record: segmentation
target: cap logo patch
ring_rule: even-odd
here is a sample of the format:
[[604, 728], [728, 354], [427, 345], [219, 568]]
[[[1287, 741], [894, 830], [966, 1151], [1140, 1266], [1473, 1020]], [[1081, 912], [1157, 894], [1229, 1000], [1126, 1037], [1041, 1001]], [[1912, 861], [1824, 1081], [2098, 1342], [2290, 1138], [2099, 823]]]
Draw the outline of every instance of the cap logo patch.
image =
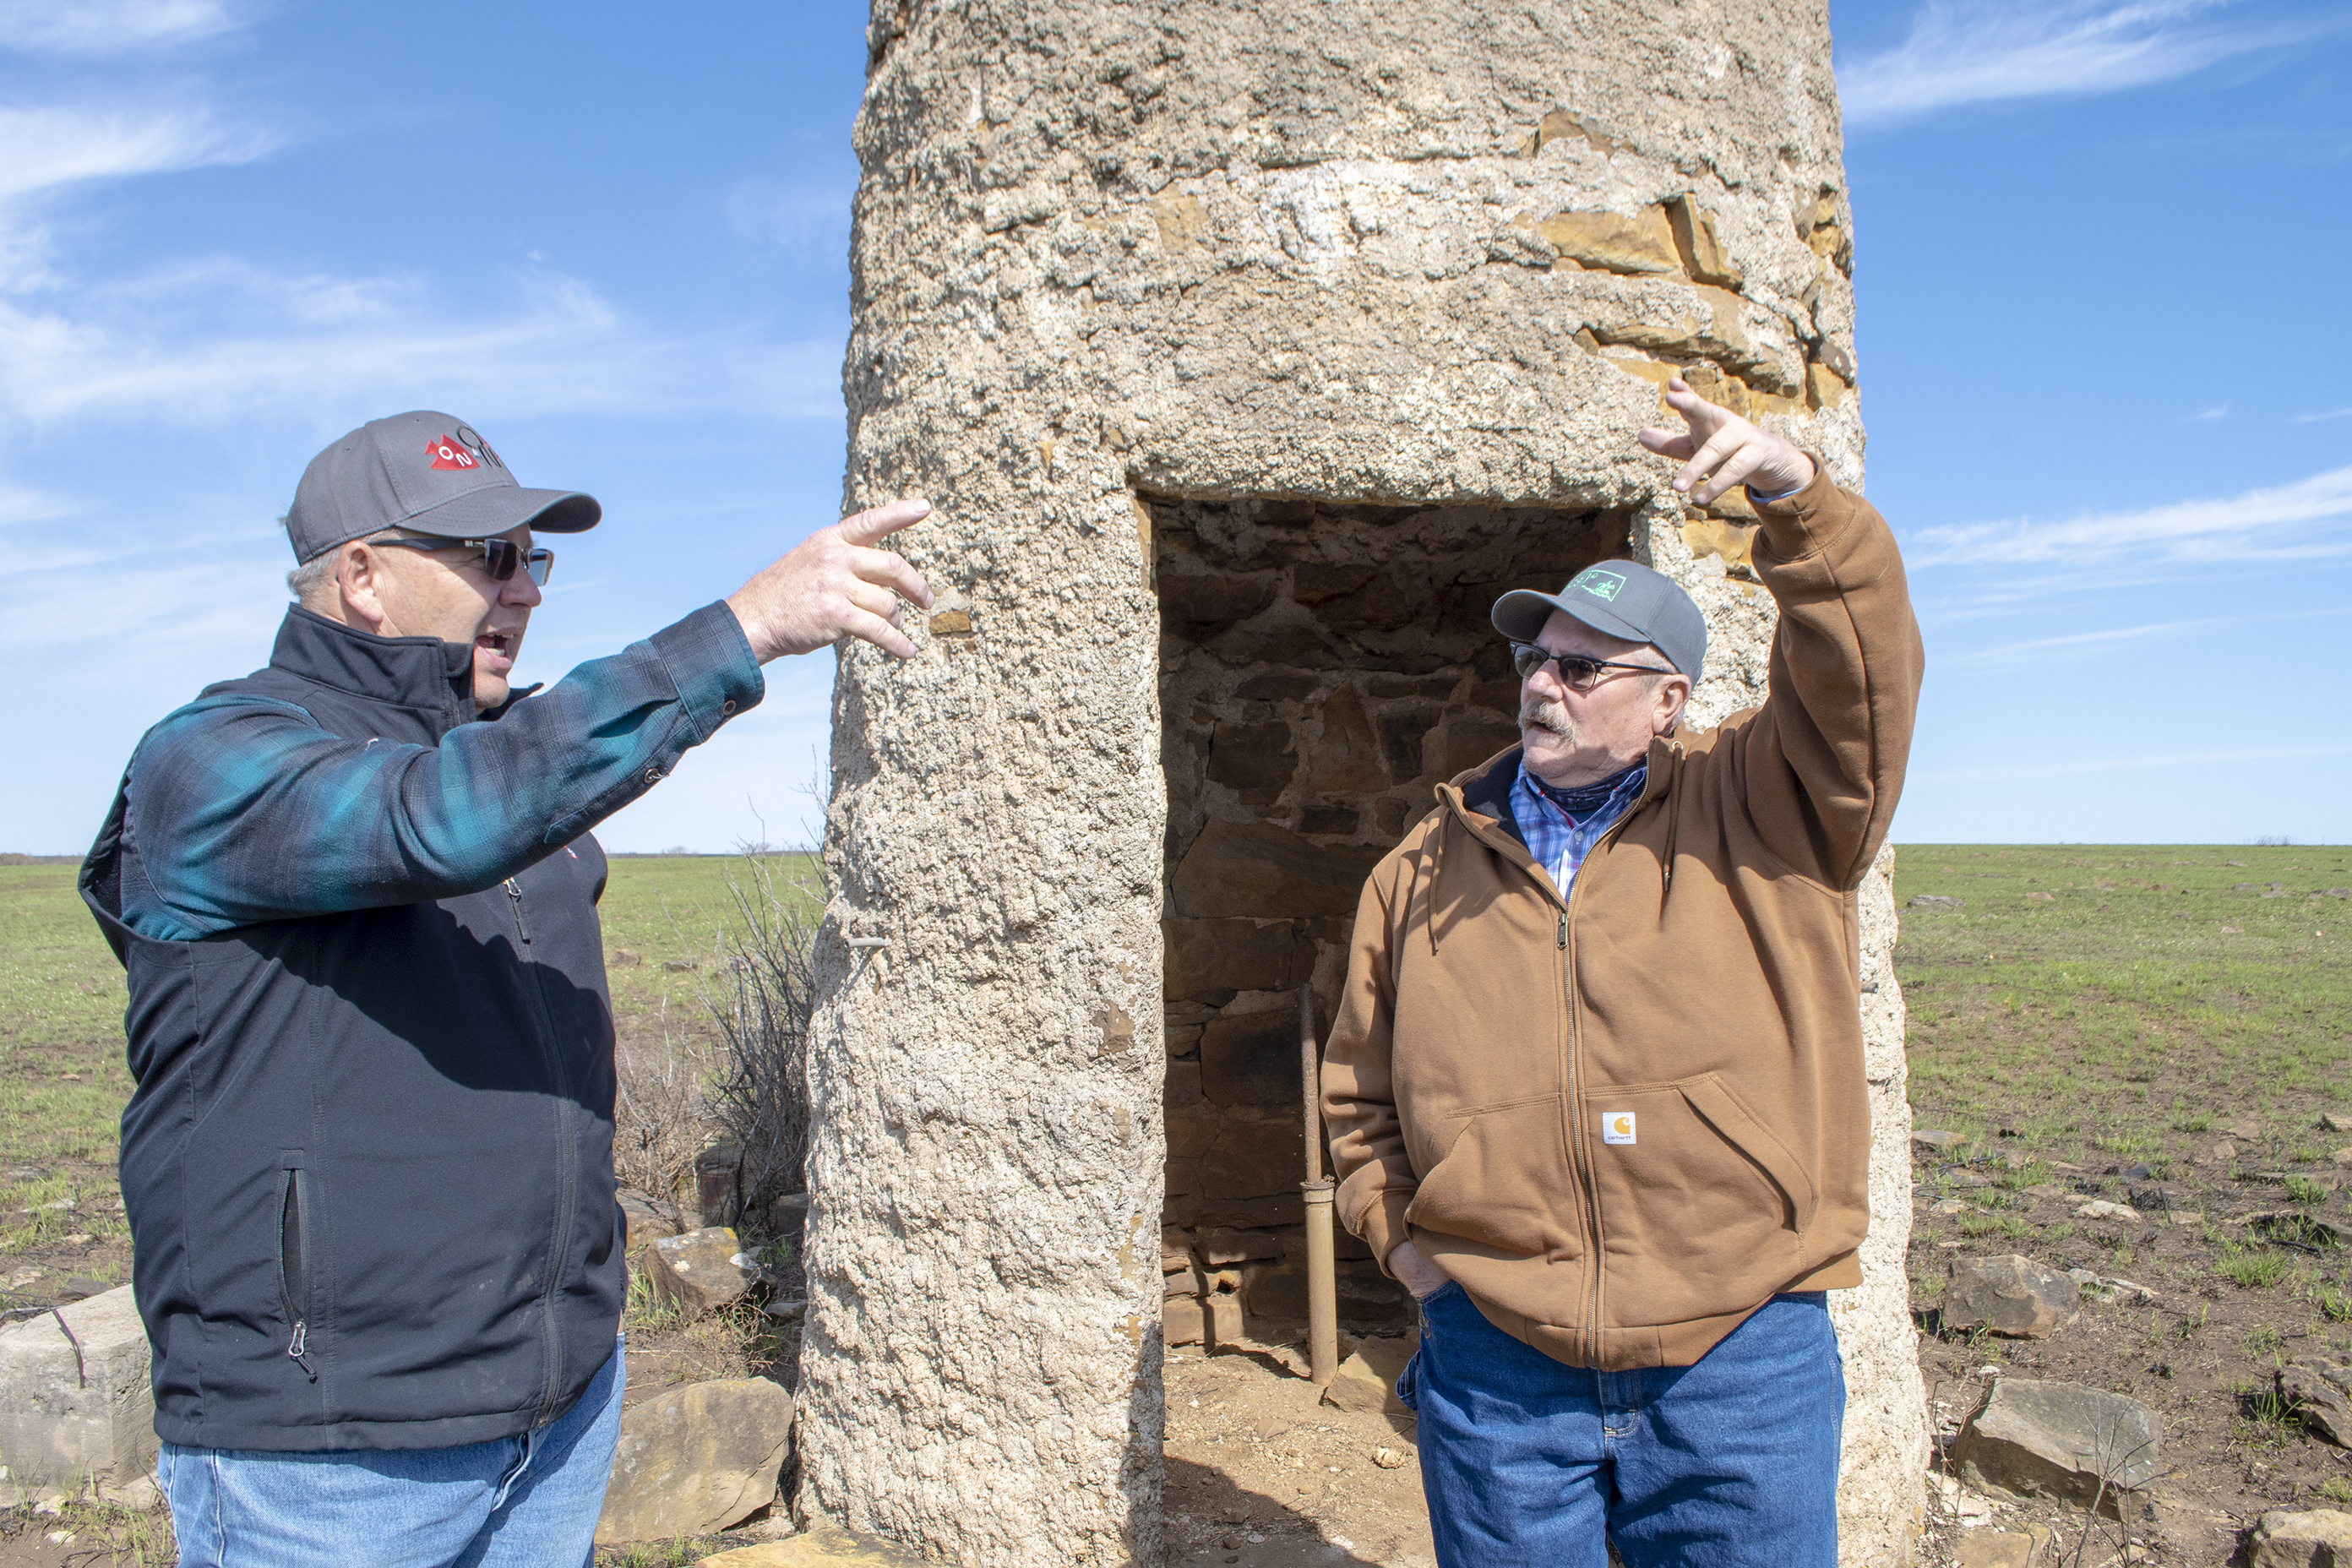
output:
[[478, 458], [494, 467], [504, 468], [502, 458], [469, 426], [460, 425], [455, 432], [457, 440], [471, 450]]
[[444, 434], [428, 442], [426, 450], [432, 460], [429, 466], [432, 469], [469, 470], [478, 468], [479, 461], [473, 452]]
[[1606, 601], [1613, 601], [1626, 583], [1625, 576], [1594, 568], [1580, 574], [1570, 586]]

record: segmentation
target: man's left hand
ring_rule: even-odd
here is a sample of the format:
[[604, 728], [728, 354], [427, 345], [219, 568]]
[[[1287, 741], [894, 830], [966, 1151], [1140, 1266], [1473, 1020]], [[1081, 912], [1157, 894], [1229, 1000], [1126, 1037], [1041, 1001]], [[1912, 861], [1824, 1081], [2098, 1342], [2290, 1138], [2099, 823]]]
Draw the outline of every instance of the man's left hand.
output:
[[1737, 484], [1746, 483], [1755, 493], [1769, 496], [1785, 495], [1810, 485], [1816, 472], [1812, 460], [1791, 442], [1702, 398], [1679, 375], [1669, 382], [1664, 399], [1689, 426], [1683, 432], [1654, 426], [1643, 429], [1637, 437], [1649, 451], [1685, 461], [1673, 484], [1696, 505], [1708, 506]]

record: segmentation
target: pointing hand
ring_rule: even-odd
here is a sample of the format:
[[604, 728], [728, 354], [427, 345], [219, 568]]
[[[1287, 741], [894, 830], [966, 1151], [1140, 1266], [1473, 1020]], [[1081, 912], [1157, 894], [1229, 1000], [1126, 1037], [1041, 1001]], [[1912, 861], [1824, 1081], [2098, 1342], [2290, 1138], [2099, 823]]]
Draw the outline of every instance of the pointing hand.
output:
[[896, 624], [901, 599], [929, 608], [935, 600], [923, 576], [897, 552], [873, 547], [882, 539], [929, 516], [932, 507], [925, 499], [908, 498], [856, 514], [818, 531], [761, 572], [728, 599], [757, 658], [762, 664], [782, 656], [805, 653], [830, 645], [845, 634], [854, 635], [901, 658], [912, 657], [916, 647]]
[[1669, 382], [1664, 399], [1689, 426], [1683, 432], [1654, 426], [1643, 429], [1637, 437], [1649, 451], [1685, 461], [1673, 485], [1696, 505], [1708, 506], [1737, 484], [1745, 483], [1762, 495], [1780, 495], [1809, 485], [1816, 473], [1812, 460], [1792, 443], [1701, 398], [1679, 375]]

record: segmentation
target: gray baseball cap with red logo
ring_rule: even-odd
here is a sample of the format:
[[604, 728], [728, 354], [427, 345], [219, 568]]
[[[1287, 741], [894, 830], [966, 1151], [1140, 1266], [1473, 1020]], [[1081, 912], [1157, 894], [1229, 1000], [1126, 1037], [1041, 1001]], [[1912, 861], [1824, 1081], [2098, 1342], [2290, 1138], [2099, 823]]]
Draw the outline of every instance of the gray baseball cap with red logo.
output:
[[372, 421], [327, 447], [305, 469], [285, 523], [298, 563], [306, 563], [343, 542], [394, 527], [452, 540], [492, 537], [526, 524], [538, 532], [577, 532], [592, 528], [601, 520], [601, 505], [585, 493], [521, 488], [496, 453], [470, 425], [445, 413], [418, 410]]

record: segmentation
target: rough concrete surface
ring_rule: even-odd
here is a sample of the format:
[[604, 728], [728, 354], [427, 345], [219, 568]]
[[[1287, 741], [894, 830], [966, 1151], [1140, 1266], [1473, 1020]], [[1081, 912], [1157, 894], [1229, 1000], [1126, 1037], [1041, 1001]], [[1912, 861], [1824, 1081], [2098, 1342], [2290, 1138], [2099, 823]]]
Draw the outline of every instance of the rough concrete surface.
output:
[[[1736, 507], [1689, 516], [1634, 439], [1671, 372], [1800, 438], [1844, 483], [1861, 482], [1846, 200], [1825, 11], [1818, 2], [1286, 0], [1158, 7], [881, 0], [857, 141], [846, 504], [924, 492], [940, 510], [900, 544], [943, 595], [907, 665], [856, 644], [840, 657], [826, 854], [835, 896], [821, 947], [802, 1450], [803, 1511], [971, 1563], [1152, 1563], [1160, 1557], [1162, 1114], [1163, 707], [1151, 498], [1411, 507], [1497, 505], [1622, 512], [1632, 552], [1685, 581], [1707, 614], [1714, 644], [1692, 721], [1708, 723], [1760, 695], [1771, 606], [1742, 576], [1748, 533]], [[1836, 1299], [1852, 1391], [1845, 1457], [1847, 1562], [1897, 1562], [1913, 1534], [1926, 1444], [1901, 1269], [1909, 1184], [1891, 902], [1882, 873], [1864, 890], [1864, 973], [1878, 1130], [1866, 1286]]]
[[0, 1506], [13, 1506], [59, 1492], [73, 1496], [89, 1482], [109, 1498], [142, 1497], [150, 1491], [156, 1452], [148, 1342], [128, 1285], [34, 1316], [16, 1318], [0, 1328]]

